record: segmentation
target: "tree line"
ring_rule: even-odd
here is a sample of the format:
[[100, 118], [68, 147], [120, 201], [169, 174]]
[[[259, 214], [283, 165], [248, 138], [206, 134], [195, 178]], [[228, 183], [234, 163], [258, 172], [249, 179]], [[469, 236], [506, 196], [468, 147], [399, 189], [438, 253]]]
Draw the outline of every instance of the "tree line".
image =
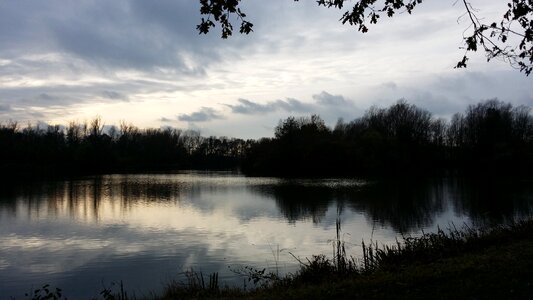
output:
[[185, 131], [173, 128], [155, 129], [142, 129], [124, 122], [118, 126], [105, 126], [99, 117], [87, 123], [70, 122], [67, 126], [35, 126], [29, 125], [23, 128], [15, 122], [0, 125], [0, 165], [4, 174], [10, 172], [21, 173], [30, 172], [89, 173], [189, 169], [228, 169], [237, 167], [252, 141], [225, 137], [203, 137], [197, 131]]
[[533, 118], [528, 107], [513, 105], [496, 100], [491, 100], [469, 106], [464, 113], [457, 113], [449, 120], [436, 118], [428, 111], [402, 100], [386, 108], [371, 107], [362, 117], [347, 122], [340, 119], [332, 129], [317, 115], [306, 117], [291, 117], [280, 121], [274, 132], [274, 137], [251, 140], [222, 137], [203, 137], [197, 132], [170, 128], [160, 129], [140, 129], [124, 122], [118, 126], [104, 126], [99, 117], [88, 123], [71, 122], [66, 126], [49, 126], [45, 128], [29, 125], [24, 128], [13, 122], [0, 125], [0, 165], [4, 175], [13, 172], [55, 171], [60, 172], [108, 172], [192, 169], [239, 169], [250, 175], [299, 176], [350, 176], [412, 173], [419, 174], [449, 170], [460, 170], [476, 172], [497, 172], [530, 173], [533, 168]]
[[527, 106], [514, 107], [510, 104], [495, 100], [491, 100], [469, 106], [464, 113], [457, 113], [449, 120], [436, 118], [428, 111], [402, 100], [386, 108], [372, 107], [361, 117], [349, 122], [339, 120], [334, 128], [329, 128], [318, 115], [297, 118], [291, 117], [281, 121], [275, 130], [275, 137], [262, 139], [254, 143], [248, 152], [242, 166], [245, 173], [294, 176], [378, 175], [396, 173], [409, 173], [413, 172], [422, 174], [447, 170], [460, 170], [477, 172], [508, 171], [520, 173], [533, 171], [533, 119]]

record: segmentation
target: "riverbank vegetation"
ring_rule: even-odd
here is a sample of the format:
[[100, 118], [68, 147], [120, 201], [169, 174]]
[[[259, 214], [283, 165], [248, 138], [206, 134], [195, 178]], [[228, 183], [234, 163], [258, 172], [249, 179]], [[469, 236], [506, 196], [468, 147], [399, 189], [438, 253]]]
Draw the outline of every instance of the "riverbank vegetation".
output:
[[363, 244], [363, 258], [349, 257], [338, 234], [334, 247], [334, 255], [331, 259], [321, 255], [302, 260], [300, 271], [280, 278], [273, 274], [252, 273], [252, 279], [259, 277], [266, 280], [260, 288], [246, 292], [233, 289], [206, 288], [196, 285], [169, 285], [161, 299], [198, 298], [285, 299], [472, 299], [527, 299], [533, 291], [533, 221], [524, 221], [505, 226], [499, 226], [483, 229], [463, 228], [459, 231], [456, 227], [434, 233], [427, 233], [417, 237], [404, 237], [395, 245], [381, 246], [377, 243]]
[[321, 177], [334, 176], [382, 175], [393, 173], [424, 174], [452, 169], [472, 172], [516, 174], [530, 173], [533, 168], [533, 118], [528, 107], [514, 106], [494, 99], [469, 106], [464, 113], [457, 113], [449, 120], [435, 118], [430, 112], [402, 100], [387, 108], [372, 107], [361, 117], [349, 122], [340, 121], [331, 129], [319, 116], [301, 117], [291, 117], [280, 121], [274, 132], [274, 137], [251, 140], [222, 137], [203, 137], [197, 132], [170, 128], [158, 129], [143, 129], [124, 123], [119, 126], [104, 126], [100, 118], [96, 118], [88, 124], [72, 122], [65, 126], [28, 126], [24, 128], [13, 122], [0, 125], [0, 166], [3, 174], [14, 172], [108, 172], [193, 169], [241, 169], [245, 174], [258, 175]]
[[[300, 261], [301, 267], [298, 272], [284, 276], [268, 273], [263, 269], [246, 268], [249, 282], [257, 283], [254, 288], [248, 289], [224, 287], [219, 283], [217, 274], [204, 275], [200, 272], [187, 272], [184, 280], [170, 282], [161, 294], [146, 296], [128, 296], [127, 288], [120, 284], [103, 290], [100, 294], [101, 299], [234, 299], [418, 299], [529, 299], [533, 291], [533, 220], [529, 220], [489, 228], [477, 229], [465, 227], [459, 230], [455, 227], [433, 233], [426, 233], [417, 237], [402, 237], [396, 245], [381, 246], [377, 243], [362, 244], [363, 256], [358, 258], [349, 256], [340, 237], [340, 223], [337, 223], [337, 238], [334, 242], [334, 257], [319, 255], [309, 258], [294, 258]], [[62, 291], [45, 286], [28, 295], [28, 299], [62, 299]]]

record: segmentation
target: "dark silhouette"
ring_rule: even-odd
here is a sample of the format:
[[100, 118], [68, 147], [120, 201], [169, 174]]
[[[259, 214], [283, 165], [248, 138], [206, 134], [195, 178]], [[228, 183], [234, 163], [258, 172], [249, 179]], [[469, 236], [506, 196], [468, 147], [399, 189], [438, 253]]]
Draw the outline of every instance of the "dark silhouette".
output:
[[277, 211], [289, 224], [307, 220], [317, 224], [334, 224], [329, 212], [336, 208], [347, 216], [355, 213], [364, 215], [367, 221], [374, 226], [390, 228], [399, 233], [416, 233], [421, 229], [437, 224], [443, 212], [451, 211], [462, 219], [467, 219], [476, 225], [485, 226], [505, 223], [514, 220], [528, 218], [533, 212], [533, 184], [528, 180], [447, 177], [449, 178], [407, 179], [400, 177], [359, 186], [325, 185], [323, 180], [293, 179], [277, 181], [267, 184], [216, 187], [198, 182], [185, 183], [172, 177], [158, 176], [114, 175], [44, 181], [36, 180], [0, 183], [0, 214], [17, 217], [36, 216], [44, 210], [51, 215], [65, 214], [75, 219], [93, 218], [97, 220], [106, 202], [125, 214], [131, 209], [148, 202], [155, 205], [173, 205], [186, 199], [182, 204], [190, 204], [207, 215], [215, 209], [211, 204], [207, 205], [200, 199], [205, 199], [207, 193], [228, 193], [237, 198], [242, 197], [245, 189], [248, 202], [235, 211], [241, 220], [249, 220], [259, 216], [255, 209], [249, 209], [255, 202], [254, 194], [275, 203]]
[[175, 129], [148, 129], [142, 130], [132, 125], [122, 123], [119, 128], [112, 126], [106, 131], [100, 118], [96, 118], [88, 124], [70, 122], [66, 128], [58, 126], [49, 126], [45, 129], [31, 126], [21, 129], [13, 122], [0, 126], [0, 168], [2, 175], [8, 177], [14, 174], [87, 173], [147, 171], [154, 170], [193, 169], [229, 169], [237, 167], [251, 141], [223, 137], [217, 138], [213, 137], [205, 138], [192, 131], [183, 131]]
[[372, 107], [362, 117], [347, 123], [340, 120], [333, 130], [327, 128], [318, 116], [307, 118], [296, 118], [292, 117], [280, 122], [275, 131], [275, 139], [263, 139], [252, 145], [243, 163], [243, 170], [250, 174], [263, 174], [287, 176], [322, 176], [406, 174], [416, 175], [455, 170], [489, 173], [508, 172], [523, 174], [530, 173], [533, 165], [533, 120], [528, 108], [522, 106], [514, 108], [510, 105], [494, 99], [468, 107], [466, 114], [455, 114], [450, 123], [433, 117], [430, 113], [402, 100], [387, 108]]
[[523, 106], [513, 108], [511, 104], [501, 102], [496, 99], [468, 107], [465, 114], [457, 114], [453, 117], [448, 129], [449, 149], [457, 163], [479, 169], [495, 169], [524, 170], [531, 167], [533, 156], [533, 118], [529, 113], [530, 109]]
[[464, 114], [455, 114], [450, 122], [435, 118], [427, 111], [401, 100], [387, 108], [372, 107], [363, 116], [348, 123], [340, 120], [333, 129], [329, 128], [319, 116], [301, 117], [290, 117], [279, 122], [272, 138], [265, 138], [254, 141], [223, 137], [202, 137], [197, 132], [172, 129], [142, 129], [123, 123], [118, 127], [105, 127], [100, 119], [96, 118], [88, 124], [70, 123], [66, 128], [59, 126], [49, 126], [45, 129], [29, 126], [21, 130], [16, 123], [0, 125], [0, 163], [2, 175], [46, 172], [73, 173], [128, 172], [137, 171], [191, 169], [241, 169], [245, 174], [294, 177], [360, 176], [397, 174], [422, 176], [451, 171], [472, 172], [476, 174], [531, 175], [533, 168], [533, 120], [529, 108], [522, 106], [516, 107], [497, 100], [491, 100], [470, 106]]

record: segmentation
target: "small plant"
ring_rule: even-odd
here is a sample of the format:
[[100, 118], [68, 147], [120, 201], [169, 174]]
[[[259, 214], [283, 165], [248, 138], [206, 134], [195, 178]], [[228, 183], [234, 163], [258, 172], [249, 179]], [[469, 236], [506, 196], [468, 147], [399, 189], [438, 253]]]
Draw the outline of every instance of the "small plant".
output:
[[336, 239], [332, 240], [333, 252], [333, 259], [328, 259], [324, 254], [317, 255], [313, 255], [311, 259], [306, 258], [306, 262], [289, 252], [301, 265], [300, 271], [293, 275], [291, 279], [293, 281], [298, 281], [304, 283], [313, 283], [318, 282], [335, 277], [343, 277], [350, 275], [358, 274], [361, 272], [361, 268], [353, 257], [347, 255], [345, 244], [347, 244], [342, 237], [341, 223], [340, 214], [336, 221]]
[[218, 283], [218, 271], [208, 275], [208, 282], [206, 286], [206, 281], [202, 272], [195, 272], [192, 268], [184, 273], [187, 279], [185, 286], [190, 290], [216, 290], [219, 288]]
[[266, 271], [266, 268], [261, 269], [257, 269], [249, 266], [246, 266], [240, 269], [230, 269], [236, 274], [245, 277], [247, 282], [251, 282], [255, 285], [259, 285], [264, 287], [268, 286], [272, 283], [280, 280], [280, 277], [275, 273]]
[[67, 299], [65, 296], [63, 299], [62, 290], [59, 288], [54, 288], [56, 289], [51, 288], [49, 284], [44, 284], [41, 288], [33, 290], [33, 291], [24, 295], [30, 300], [52, 300]]
[[114, 282], [112, 282], [110, 287], [104, 287], [104, 289], [99, 293], [103, 298], [105, 300], [127, 300], [129, 299], [127, 293], [124, 289], [123, 283], [121, 280], [119, 285], [120, 289], [118, 293], [114, 293], [113, 287], [117, 284]]
[[185, 281], [172, 281], [167, 285], [163, 299], [168, 299], [195, 298], [200, 296], [215, 295], [219, 295], [222, 291], [219, 285], [219, 279], [218, 272], [215, 272], [205, 277], [202, 272], [197, 272], [192, 269], [182, 272], [186, 279]]

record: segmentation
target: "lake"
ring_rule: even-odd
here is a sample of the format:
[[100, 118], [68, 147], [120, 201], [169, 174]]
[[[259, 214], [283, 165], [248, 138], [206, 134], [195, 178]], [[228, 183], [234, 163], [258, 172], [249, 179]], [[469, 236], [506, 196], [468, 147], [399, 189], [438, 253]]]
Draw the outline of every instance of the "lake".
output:
[[443, 228], [497, 224], [530, 216], [533, 211], [533, 186], [531, 181], [521, 180], [439, 178], [413, 181], [401, 180], [371, 181], [348, 179], [291, 179], [247, 177], [229, 172], [181, 172], [170, 174], [137, 174], [82, 177], [65, 180], [6, 183], [0, 188], [0, 299], [25, 299], [23, 294], [46, 283], [62, 288], [66, 297], [89, 299], [114, 282], [122, 282], [130, 294], [140, 296], [159, 291], [171, 280], [184, 280], [184, 272], [192, 269], [206, 274], [219, 272], [219, 283], [242, 287], [247, 279], [238, 272], [247, 266], [284, 274], [299, 269], [295, 257], [304, 258], [316, 254], [332, 255], [332, 243], [336, 236], [336, 219], [341, 219], [342, 239], [346, 242], [347, 252], [357, 257], [361, 252], [361, 241], [377, 241], [382, 244], [393, 243], [402, 234], [417, 235]]

